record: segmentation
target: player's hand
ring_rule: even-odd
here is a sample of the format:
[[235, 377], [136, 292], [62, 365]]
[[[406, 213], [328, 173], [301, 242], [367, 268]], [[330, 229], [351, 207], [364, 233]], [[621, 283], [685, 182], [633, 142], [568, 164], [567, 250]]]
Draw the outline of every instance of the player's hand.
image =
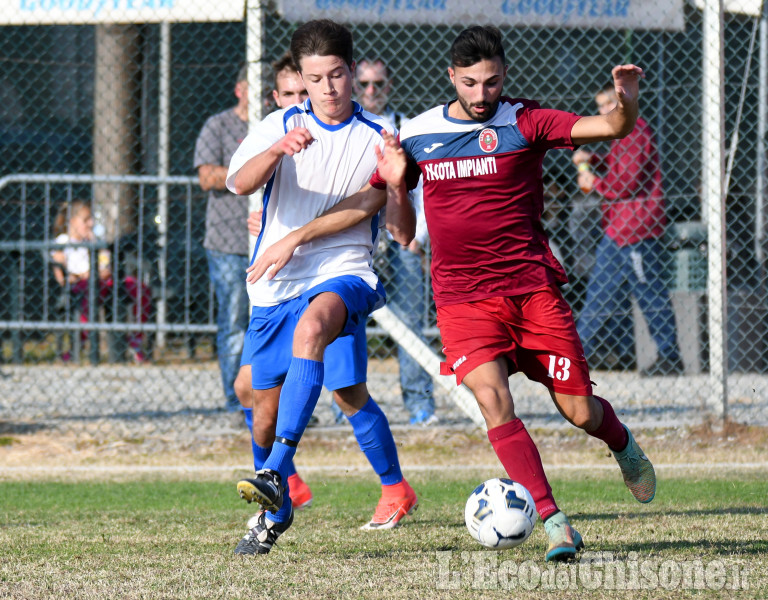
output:
[[389, 185], [398, 186], [404, 182], [407, 163], [406, 156], [397, 139], [393, 135], [382, 129], [381, 133], [384, 141], [384, 149], [375, 146], [379, 176], [386, 181]]
[[260, 234], [261, 230], [262, 210], [256, 210], [249, 213], [247, 220], [248, 233], [253, 236], [257, 236]]
[[615, 66], [612, 70], [612, 74], [616, 93], [619, 103], [624, 104], [631, 102], [636, 102], [639, 96], [639, 80], [645, 77], [643, 69], [633, 64]]
[[292, 258], [297, 245], [292, 242], [289, 235], [271, 246], [251, 265], [246, 270], [247, 274], [246, 281], [249, 283], [254, 283], [260, 279], [266, 272], [266, 280], [272, 280], [276, 275]]
[[280, 152], [285, 155], [292, 156], [302, 150], [307, 148], [314, 140], [308, 129], [299, 127], [290, 131], [275, 144]]
[[580, 171], [577, 176], [577, 180], [579, 187], [584, 193], [588, 193], [592, 190], [594, 186], [595, 176], [592, 172], [588, 171]]
[[578, 165], [586, 162], [590, 162], [593, 156], [591, 152], [586, 151], [582, 149], [579, 149], [573, 152], [572, 159], [574, 165], [579, 166]]
[[419, 255], [423, 255], [424, 253], [421, 244], [414, 238], [407, 247], [408, 251], [414, 254]]

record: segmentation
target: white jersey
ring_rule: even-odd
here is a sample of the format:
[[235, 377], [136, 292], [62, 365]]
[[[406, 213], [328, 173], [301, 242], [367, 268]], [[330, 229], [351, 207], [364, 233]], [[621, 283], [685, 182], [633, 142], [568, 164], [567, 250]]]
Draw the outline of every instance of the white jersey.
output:
[[[87, 275], [90, 271], [90, 250], [86, 247], [66, 247], [61, 250], [64, 254], [65, 262], [64, 267], [67, 273], [83, 277]], [[110, 255], [108, 250], [102, 248], [98, 250], [97, 259], [98, 269], [108, 268], [110, 261]], [[62, 233], [55, 238], [54, 243], [58, 244], [79, 243], [87, 242], [89, 240], [78, 240], [72, 241], [67, 233]], [[51, 251], [52, 255], [60, 250]]]
[[[235, 175], [249, 159], [265, 151], [292, 129], [302, 127], [309, 130], [314, 140], [307, 148], [292, 156], [283, 156], [264, 190], [262, 228], [251, 263], [269, 247], [290, 233], [316, 218], [345, 198], [365, 187], [377, 166], [374, 146], [383, 147], [381, 128], [394, 133], [392, 126], [378, 116], [369, 113], [353, 102], [353, 114], [343, 123], [331, 126], [320, 121], [313, 113], [309, 99], [302, 103], [269, 114], [246, 138], [232, 157], [226, 181], [227, 187], [233, 192]], [[271, 306], [290, 299], [329, 279], [345, 275], [359, 276], [374, 290], [378, 281], [372, 267], [372, 255], [378, 235], [378, 215], [341, 232], [315, 240], [298, 248], [290, 262], [271, 281], [264, 277], [247, 287], [252, 306]]]

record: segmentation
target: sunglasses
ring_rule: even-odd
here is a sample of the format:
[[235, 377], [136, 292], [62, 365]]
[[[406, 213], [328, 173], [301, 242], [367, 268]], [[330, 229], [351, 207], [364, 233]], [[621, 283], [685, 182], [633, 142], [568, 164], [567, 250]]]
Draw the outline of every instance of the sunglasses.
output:
[[387, 82], [383, 80], [375, 80], [369, 81], [359, 80], [358, 83], [362, 88], [366, 88], [370, 85], [373, 85], [376, 90], [380, 90], [384, 88]]

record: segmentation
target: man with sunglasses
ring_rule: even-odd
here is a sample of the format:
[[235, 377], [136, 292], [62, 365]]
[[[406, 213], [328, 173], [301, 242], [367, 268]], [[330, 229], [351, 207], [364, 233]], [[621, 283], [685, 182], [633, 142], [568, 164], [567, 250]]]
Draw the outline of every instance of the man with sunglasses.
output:
[[[408, 246], [401, 246], [388, 235], [385, 240], [386, 248], [385, 253], [387, 268], [381, 273], [388, 300], [388, 306], [414, 331], [419, 335], [426, 310], [426, 294], [422, 261], [428, 234], [423, 212], [420, 184], [411, 194], [417, 218], [417, 227], [414, 239]], [[363, 59], [357, 64], [355, 72], [354, 90], [359, 102], [364, 109], [385, 119], [398, 130], [409, 118], [387, 106], [391, 89], [391, 80], [388, 66], [380, 59]], [[428, 426], [437, 423], [432, 378], [402, 346], [398, 346], [398, 356], [401, 390], [404, 404], [410, 415], [410, 424]]]

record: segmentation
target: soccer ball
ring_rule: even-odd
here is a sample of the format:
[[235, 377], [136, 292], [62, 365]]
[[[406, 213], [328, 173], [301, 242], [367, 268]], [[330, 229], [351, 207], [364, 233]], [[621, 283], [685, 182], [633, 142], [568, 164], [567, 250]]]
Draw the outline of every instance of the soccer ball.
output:
[[495, 478], [481, 483], [470, 495], [465, 506], [465, 522], [470, 534], [482, 545], [492, 549], [500, 550], [514, 547], [522, 543], [530, 536], [537, 518], [534, 501], [529, 491], [520, 483], [504, 478]]

